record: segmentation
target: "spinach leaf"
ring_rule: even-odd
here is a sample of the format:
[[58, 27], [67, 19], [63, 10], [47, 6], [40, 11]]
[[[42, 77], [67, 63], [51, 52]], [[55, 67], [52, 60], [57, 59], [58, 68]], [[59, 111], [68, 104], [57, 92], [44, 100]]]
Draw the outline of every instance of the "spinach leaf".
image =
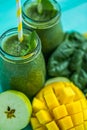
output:
[[38, 0], [38, 5], [37, 10], [38, 8], [38, 13], [41, 14], [44, 12], [42, 11], [50, 10], [50, 11], [54, 9], [53, 4], [48, 0]]
[[57, 48], [50, 57], [48, 61], [47, 70], [48, 68], [48, 75], [53, 77], [58, 76], [65, 76], [67, 77], [72, 81], [84, 92], [86, 92], [87, 88], [87, 40], [84, 36], [77, 32], [68, 32], [65, 34], [65, 38], [64, 40]]

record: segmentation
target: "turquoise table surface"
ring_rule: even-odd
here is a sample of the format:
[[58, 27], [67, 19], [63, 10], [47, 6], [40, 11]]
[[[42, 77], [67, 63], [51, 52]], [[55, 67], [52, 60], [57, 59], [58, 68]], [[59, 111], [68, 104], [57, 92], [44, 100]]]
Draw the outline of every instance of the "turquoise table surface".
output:
[[[60, 4], [62, 12], [62, 19], [61, 17], [62, 21], [63, 27], [65, 31], [68, 30], [76, 30], [82, 32], [86, 32], [87, 30], [87, 0], [57, 0]], [[18, 26], [17, 25], [16, 9], [16, 0], [9, 0], [3, 1], [5, 0], [0, 0], [0, 35], [5, 31], [10, 28]], [[20, 0], [22, 1], [22, 6], [25, 0]]]
[[[77, 31], [81, 33], [83, 33], [87, 32], [87, 0], [58, 0], [61, 7], [62, 13], [61, 19], [64, 31], [69, 31], [73, 30]], [[0, 35], [5, 31], [8, 29], [12, 28], [17, 26], [16, 8], [16, 0], [9, 0], [3, 1], [5, 0], [0, 0]], [[23, 130], [31, 130], [30, 126], [29, 125]], [[23, 4], [25, 0], [22, 0], [22, 6]], [[0, 87], [0, 92], [2, 91]]]

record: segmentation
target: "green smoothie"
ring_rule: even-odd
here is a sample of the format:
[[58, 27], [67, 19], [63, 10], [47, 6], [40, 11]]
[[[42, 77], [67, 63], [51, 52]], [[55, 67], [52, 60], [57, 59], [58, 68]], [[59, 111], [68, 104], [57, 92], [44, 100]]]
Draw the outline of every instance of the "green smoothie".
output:
[[[16, 29], [12, 29], [12, 30], [7, 31], [5, 35], [4, 33], [0, 38], [0, 53], [1, 51], [0, 60], [0, 84], [3, 90], [13, 89], [18, 90], [24, 93], [30, 98], [32, 98], [44, 85], [46, 73], [45, 66], [45, 64], [43, 56], [41, 52], [41, 47], [40, 40], [36, 34], [37, 33], [31, 33], [31, 31], [29, 31], [26, 33], [25, 34], [26, 29], [24, 32], [23, 40], [21, 43], [19, 42]], [[12, 34], [10, 33], [8, 32], [12, 32]], [[28, 36], [27, 34], [28, 32]], [[9, 35], [6, 35], [7, 34]]]
[[[42, 21], [47, 21], [51, 20], [54, 16], [56, 16], [58, 12], [57, 11], [54, 7], [53, 9], [53, 7], [51, 4], [52, 7], [48, 6], [46, 9], [46, 4], [44, 8], [42, 4], [43, 4], [43, 3], [40, 5], [39, 6], [37, 2], [36, 4], [31, 4], [27, 7], [26, 12], [25, 12], [28, 17], [36, 21], [42, 22], [40, 21], [44, 22]], [[41, 10], [39, 9], [42, 8]], [[40, 7], [41, 6], [43, 7]], [[32, 14], [33, 14], [33, 15], [32, 16]]]
[[34, 40], [31, 44], [30, 39], [32, 38], [30, 36], [32, 35], [23, 35], [23, 40], [20, 44], [20, 41], [18, 39], [18, 35], [16, 34], [17, 35], [12, 35], [12, 36], [5, 39], [2, 47], [5, 52], [11, 55], [16, 56], [24, 56], [28, 54], [29, 53], [31, 53], [36, 47], [37, 45]]
[[24, 26], [25, 26], [29, 29], [31, 29], [36, 30], [36, 31], [38, 34], [41, 40], [42, 46], [42, 50], [45, 56], [46, 59], [55, 49], [63, 40], [64, 36], [64, 34], [61, 22], [61, 10], [59, 5], [57, 1], [53, 0], [41, 0], [41, 3], [38, 2], [38, 0], [37, 1], [35, 0], [31, 1], [33, 0], [28, 0], [24, 3], [23, 8], [23, 22]]

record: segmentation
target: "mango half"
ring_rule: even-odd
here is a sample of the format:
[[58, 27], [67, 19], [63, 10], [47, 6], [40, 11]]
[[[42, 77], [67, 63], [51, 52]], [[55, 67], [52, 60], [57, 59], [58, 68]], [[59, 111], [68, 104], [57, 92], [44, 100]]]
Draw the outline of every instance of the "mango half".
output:
[[65, 81], [67, 82], [60, 81], [62, 82], [57, 81], [59, 82], [54, 82], [45, 86], [34, 98], [32, 102], [32, 108], [33, 110], [31, 120], [31, 125], [33, 130], [87, 130], [87, 101], [84, 95], [78, 87], [77, 87], [71, 82]]

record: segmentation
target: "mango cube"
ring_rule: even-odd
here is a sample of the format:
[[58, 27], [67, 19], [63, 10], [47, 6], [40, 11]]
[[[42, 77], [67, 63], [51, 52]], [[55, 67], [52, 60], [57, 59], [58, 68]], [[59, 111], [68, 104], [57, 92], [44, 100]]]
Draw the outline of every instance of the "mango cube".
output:
[[53, 91], [49, 91], [46, 93], [44, 93], [44, 97], [46, 102], [49, 109], [52, 109], [60, 105], [59, 104], [59, 103]]
[[58, 124], [60, 129], [62, 130], [66, 130], [72, 128], [73, 127], [73, 123], [71, 117], [69, 116], [67, 116], [63, 118], [58, 120]]
[[48, 111], [44, 110], [40, 110], [40, 111], [36, 113], [36, 116], [40, 123], [41, 124], [45, 124], [51, 121], [52, 120], [51, 116]]
[[87, 121], [85, 121], [84, 124], [84, 130], [87, 130]]
[[54, 83], [54, 87], [53, 88], [55, 93], [57, 97], [60, 95], [62, 88], [63, 90], [65, 86], [64, 83], [58, 82], [58, 84], [56, 83]]
[[77, 126], [76, 125], [75, 130], [85, 130], [87, 129], [84, 129], [84, 125], [82, 124]]
[[34, 130], [45, 130], [47, 129], [43, 126], [40, 127]]
[[32, 117], [31, 120], [31, 125], [33, 129], [35, 129], [41, 126], [41, 125], [37, 119], [38, 118]]
[[53, 121], [51, 122], [47, 124], [46, 123], [47, 130], [59, 130], [59, 128], [55, 122], [56, 121]]
[[53, 109], [53, 114], [55, 118], [55, 119], [59, 119], [63, 117], [68, 115], [68, 113], [66, 109], [65, 105], [61, 105]]
[[71, 87], [75, 93], [74, 101], [79, 100], [85, 97], [80, 89], [77, 87], [76, 87], [72, 82]]
[[85, 98], [81, 99], [80, 100], [81, 104], [83, 109], [87, 109], [87, 102]]
[[84, 120], [87, 120], [87, 109], [83, 110], [83, 116]]
[[66, 104], [72, 102], [74, 98], [75, 94], [71, 87], [64, 87], [66, 88], [62, 89], [59, 97], [59, 102], [60, 100], [61, 104]]
[[74, 101], [76, 102], [72, 102], [68, 104], [66, 104], [66, 106], [67, 110], [70, 115], [73, 114], [77, 113], [82, 111], [81, 102], [79, 101]]
[[76, 114], [71, 115], [71, 116], [74, 126], [78, 125], [83, 123], [84, 119], [83, 121], [83, 113], [81, 112]]
[[77, 130], [74, 128], [70, 128], [72, 129], [68, 129], [71, 130]]
[[35, 97], [32, 103], [32, 107], [34, 111], [35, 112], [39, 111], [41, 109], [46, 109], [46, 107], [44, 103], [44, 102], [41, 101], [36, 98]]

